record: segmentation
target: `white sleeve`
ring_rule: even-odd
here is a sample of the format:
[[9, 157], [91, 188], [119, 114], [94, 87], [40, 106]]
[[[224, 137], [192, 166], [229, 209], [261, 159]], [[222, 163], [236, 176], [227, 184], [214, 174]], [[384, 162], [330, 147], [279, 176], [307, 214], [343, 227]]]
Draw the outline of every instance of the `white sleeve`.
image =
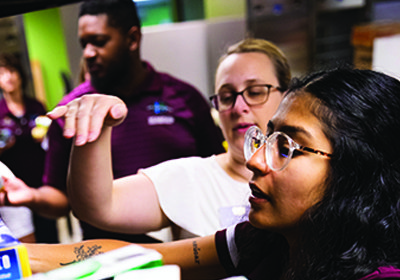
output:
[[232, 225], [226, 229], [226, 233], [227, 243], [228, 248], [232, 262], [236, 268], [239, 262], [239, 256], [235, 240], [235, 233], [236, 225]]

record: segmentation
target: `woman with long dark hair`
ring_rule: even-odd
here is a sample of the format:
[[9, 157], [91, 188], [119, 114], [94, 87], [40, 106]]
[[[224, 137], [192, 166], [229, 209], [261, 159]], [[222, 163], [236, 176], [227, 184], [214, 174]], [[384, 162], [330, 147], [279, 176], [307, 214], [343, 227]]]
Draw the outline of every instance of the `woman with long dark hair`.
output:
[[[316, 73], [292, 83], [285, 95], [277, 111], [268, 124], [267, 133], [254, 126], [247, 131], [244, 147], [248, 168], [252, 171], [249, 221], [218, 232], [215, 235], [169, 243], [144, 246], [158, 250], [163, 255], [164, 264], [179, 264], [185, 279], [214, 279], [241, 274], [251, 279], [363, 279], [400, 279], [400, 202], [400, 147], [398, 138], [400, 127], [400, 81], [383, 74], [369, 70], [338, 69]], [[77, 244], [56, 246], [29, 246], [30, 257], [36, 261], [34, 270], [45, 270], [74, 259], [73, 249]], [[110, 240], [93, 240], [80, 246], [102, 246], [105, 251], [128, 244]], [[114, 107], [111, 115], [118, 116], [118, 107]]]

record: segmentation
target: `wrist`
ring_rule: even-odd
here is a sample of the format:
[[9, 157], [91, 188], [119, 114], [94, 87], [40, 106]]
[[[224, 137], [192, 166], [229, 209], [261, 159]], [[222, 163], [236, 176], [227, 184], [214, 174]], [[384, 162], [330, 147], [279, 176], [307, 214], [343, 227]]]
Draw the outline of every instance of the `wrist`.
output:
[[40, 195], [38, 189], [33, 188], [28, 186], [29, 190], [29, 196], [27, 198], [26, 203], [26, 207], [30, 208], [31, 210], [35, 210], [34, 209], [38, 203]]

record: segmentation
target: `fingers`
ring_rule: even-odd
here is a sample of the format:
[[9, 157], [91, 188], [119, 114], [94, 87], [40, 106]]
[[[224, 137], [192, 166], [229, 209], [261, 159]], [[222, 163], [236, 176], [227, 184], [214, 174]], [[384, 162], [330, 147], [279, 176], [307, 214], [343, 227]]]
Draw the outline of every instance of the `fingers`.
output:
[[6, 199], [6, 193], [5, 191], [1, 191], [0, 194], [0, 206], [4, 206], [6, 202], [5, 203]]
[[112, 106], [109, 112], [111, 118], [107, 120], [106, 120], [109, 124], [110, 125], [114, 126], [121, 123], [123, 121], [127, 114], [128, 110], [126, 106], [123, 102], [119, 102]]
[[89, 95], [82, 97], [80, 111], [78, 115], [78, 129], [76, 142], [75, 144], [79, 146], [84, 144], [87, 142], [92, 142], [96, 140], [100, 134], [102, 128], [106, 120], [110, 110], [113, 105], [114, 99], [112, 96], [104, 95]]
[[127, 113], [126, 105], [118, 98], [113, 96], [98, 94], [88, 94], [72, 101], [66, 105], [58, 107], [49, 113], [48, 116], [53, 119], [61, 117], [64, 117], [65, 122], [63, 135], [67, 138], [71, 138], [75, 136], [75, 145], [81, 146], [89, 142], [95, 141], [99, 136], [104, 125], [109, 126], [114, 126], [122, 122]]
[[[71, 102], [70, 109], [71, 119], [65, 118], [64, 136], [67, 132], [72, 133], [75, 129], [76, 136], [75, 141], [75, 145], [80, 146], [86, 144], [88, 141], [88, 136], [91, 132], [91, 126], [92, 118], [96, 118], [95, 114], [91, 115], [94, 110], [94, 105], [96, 101], [92, 96], [83, 96], [79, 99], [75, 100], [75, 102]], [[101, 117], [100, 115], [96, 117]]]
[[50, 119], [54, 120], [63, 116], [64, 116], [68, 109], [67, 106], [58, 106], [51, 111], [46, 114]]
[[20, 179], [16, 177], [8, 178], [4, 177], [4, 190], [8, 192], [10, 191], [19, 190], [23, 188], [28, 188], [28, 186]]
[[64, 137], [68, 138], [72, 138], [75, 134], [75, 113], [73, 113], [77, 111], [77, 105], [76, 100], [73, 100], [73, 101], [63, 106], [59, 106], [55, 108], [51, 111], [46, 114], [50, 119], [54, 120], [63, 117], [65, 118], [66, 124], [64, 127], [64, 131], [63, 133]]
[[79, 107], [79, 101], [80, 100], [76, 99], [67, 104], [65, 107], [67, 107], [67, 110], [64, 115], [65, 125], [64, 123], [63, 133], [64, 137], [69, 138], [76, 136], [77, 124], [77, 115]]
[[5, 190], [1, 190], [3, 191], [0, 191], [0, 206], [9, 206], [10, 204], [9, 200], [8, 199], [8, 195], [6, 191]]
[[[100, 133], [103, 126], [115, 126], [121, 123], [124, 119], [127, 114], [127, 110], [126, 106], [121, 99], [114, 96], [104, 95], [97, 94], [99, 95], [90, 95], [85, 97], [89, 98], [93, 97], [92, 107], [90, 111], [90, 122], [88, 123], [89, 127], [88, 141], [91, 142], [97, 138]], [[80, 119], [80, 117], [77, 118]]]

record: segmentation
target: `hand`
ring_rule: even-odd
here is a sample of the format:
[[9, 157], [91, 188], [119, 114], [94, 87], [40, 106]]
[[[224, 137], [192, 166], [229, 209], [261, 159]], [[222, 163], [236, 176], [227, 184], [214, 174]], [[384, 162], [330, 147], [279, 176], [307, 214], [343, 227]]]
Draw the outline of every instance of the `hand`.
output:
[[128, 109], [122, 100], [117, 97], [103, 94], [88, 94], [74, 100], [64, 106], [57, 107], [52, 111], [47, 114], [53, 120], [61, 117], [65, 117], [65, 123], [63, 135], [67, 138], [71, 138], [76, 136], [75, 145], [81, 146], [89, 142], [95, 141], [99, 136], [103, 127], [109, 126], [110, 127], [115, 126], [121, 123], [127, 115]]
[[34, 195], [35, 189], [32, 188], [26, 185], [21, 179], [17, 178], [7, 178], [3, 176], [3, 183], [4, 185], [0, 193], [0, 206], [28, 206], [34, 199]]

